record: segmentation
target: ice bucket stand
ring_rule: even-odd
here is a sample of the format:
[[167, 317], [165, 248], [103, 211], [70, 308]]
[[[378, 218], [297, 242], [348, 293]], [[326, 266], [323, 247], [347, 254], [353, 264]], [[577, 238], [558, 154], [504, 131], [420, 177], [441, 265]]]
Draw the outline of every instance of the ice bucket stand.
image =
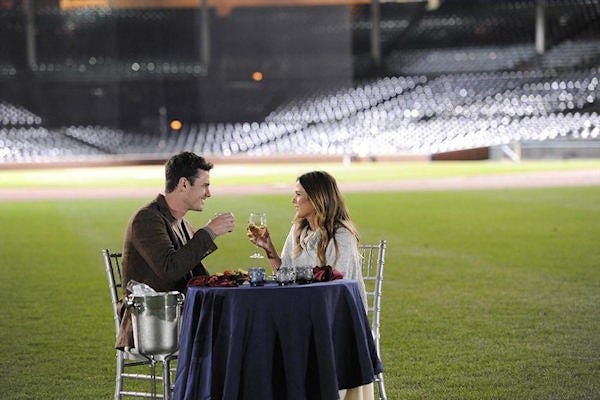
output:
[[156, 397], [156, 363], [160, 361], [163, 365], [163, 399], [170, 399], [170, 373], [169, 360], [175, 357], [179, 346], [178, 342], [181, 323], [181, 314], [184, 296], [181, 292], [173, 291], [169, 292], [160, 292], [139, 296], [129, 295], [126, 305], [131, 309], [134, 341], [137, 352], [150, 360], [151, 366], [152, 394]]

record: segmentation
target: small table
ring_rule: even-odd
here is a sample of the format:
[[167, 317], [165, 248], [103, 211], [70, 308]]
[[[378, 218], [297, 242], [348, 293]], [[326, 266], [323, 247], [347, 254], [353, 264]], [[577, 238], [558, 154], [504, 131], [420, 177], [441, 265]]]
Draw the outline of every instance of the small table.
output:
[[262, 287], [243, 286], [230, 288], [206, 287], [189, 287], [185, 300], [174, 394], [174, 399], [225, 399], [297, 400], [316, 399], [330, 400], [338, 398], [338, 390], [360, 386], [374, 381], [374, 376], [383, 369], [375, 347], [367, 316], [360, 296], [357, 281], [337, 280], [331, 282], [284, 286], [268, 283]]

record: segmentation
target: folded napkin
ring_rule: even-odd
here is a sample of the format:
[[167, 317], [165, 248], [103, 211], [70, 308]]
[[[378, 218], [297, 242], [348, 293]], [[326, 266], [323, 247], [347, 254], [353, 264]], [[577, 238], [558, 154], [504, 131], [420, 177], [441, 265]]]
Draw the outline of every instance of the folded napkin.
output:
[[187, 284], [189, 286], [199, 286], [222, 287], [234, 287], [239, 285], [236, 280], [227, 275], [219, 275], [221, 276], [213, 275], [210, 276], [203, 275], [197, 276], [190, 279]]
[[339, 279], [343, 279], [343, 273], [332, 267], [328, 265], [320, 267], [318, 266], [313, 267], [313, 282], [325, 282]]

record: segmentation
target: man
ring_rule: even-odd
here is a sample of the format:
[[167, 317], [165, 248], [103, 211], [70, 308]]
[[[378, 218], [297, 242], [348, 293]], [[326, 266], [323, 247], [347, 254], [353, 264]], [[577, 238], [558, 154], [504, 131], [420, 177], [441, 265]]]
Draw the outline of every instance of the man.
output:
[[[211, 197], [210, 188], [210, 171], [213, 165], [198, 155], [186, 152], [170, 157], [165, 166], [165, 176], [166, 180], [164, 194], [159, 194], [156, 199], [136, 212], [129, 222], [125, 233], [122, 277], [124, 296], [131, 294], [126, 287], [128, 282], [133, 281], [146, 284], [158, 292], [176, 291], [185, 292], [186, 284], [191, 277], [198, 275], [209, 275], [202, 263], [203, 259], [217, 249], [214, 238], [232, 231], [236, 221], [231, 213], [220, 214], [209, 221], [206, 226], [196, 231], [184, 217], [188, 211], [203, 211], [206, 198]], [[134, 346], [132, 325], [130, 312], [121, 305], [123, 316], [115, 347], [121, 349]]]

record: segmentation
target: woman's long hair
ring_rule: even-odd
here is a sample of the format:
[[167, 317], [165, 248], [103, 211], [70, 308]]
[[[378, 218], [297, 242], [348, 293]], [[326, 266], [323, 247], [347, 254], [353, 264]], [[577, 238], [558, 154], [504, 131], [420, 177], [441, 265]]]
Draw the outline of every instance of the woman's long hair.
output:
[[[322, 171], [312, 171], [299, 176], [298, 181], [307, 193], [309, 199], [315, 210], [315, 218], [316, 228], [320, 235], [320, 240], [317, 246], [317, 259], [320, 266], [326, 266], [326, 249], [330, 240], [333, 239], [336, 256], [336, 262], [338, 255], [338, 246], [335, 236], [336, 229], [340, 227], [344, 227], [350, 231], [358, 241], [359, 237], [358, 233], [351, 219], [343, 198], [338, 188], [335, 178], [326, 172]], [[295, 228], [294, 233], [296, 241], [296, 246], [293, 251], [294, 255], [298, 255], [302, 250], [300, 246], [300, 236], [303, 229], [309, 225], [306, 218], [295, 218], [294, 222]]]

